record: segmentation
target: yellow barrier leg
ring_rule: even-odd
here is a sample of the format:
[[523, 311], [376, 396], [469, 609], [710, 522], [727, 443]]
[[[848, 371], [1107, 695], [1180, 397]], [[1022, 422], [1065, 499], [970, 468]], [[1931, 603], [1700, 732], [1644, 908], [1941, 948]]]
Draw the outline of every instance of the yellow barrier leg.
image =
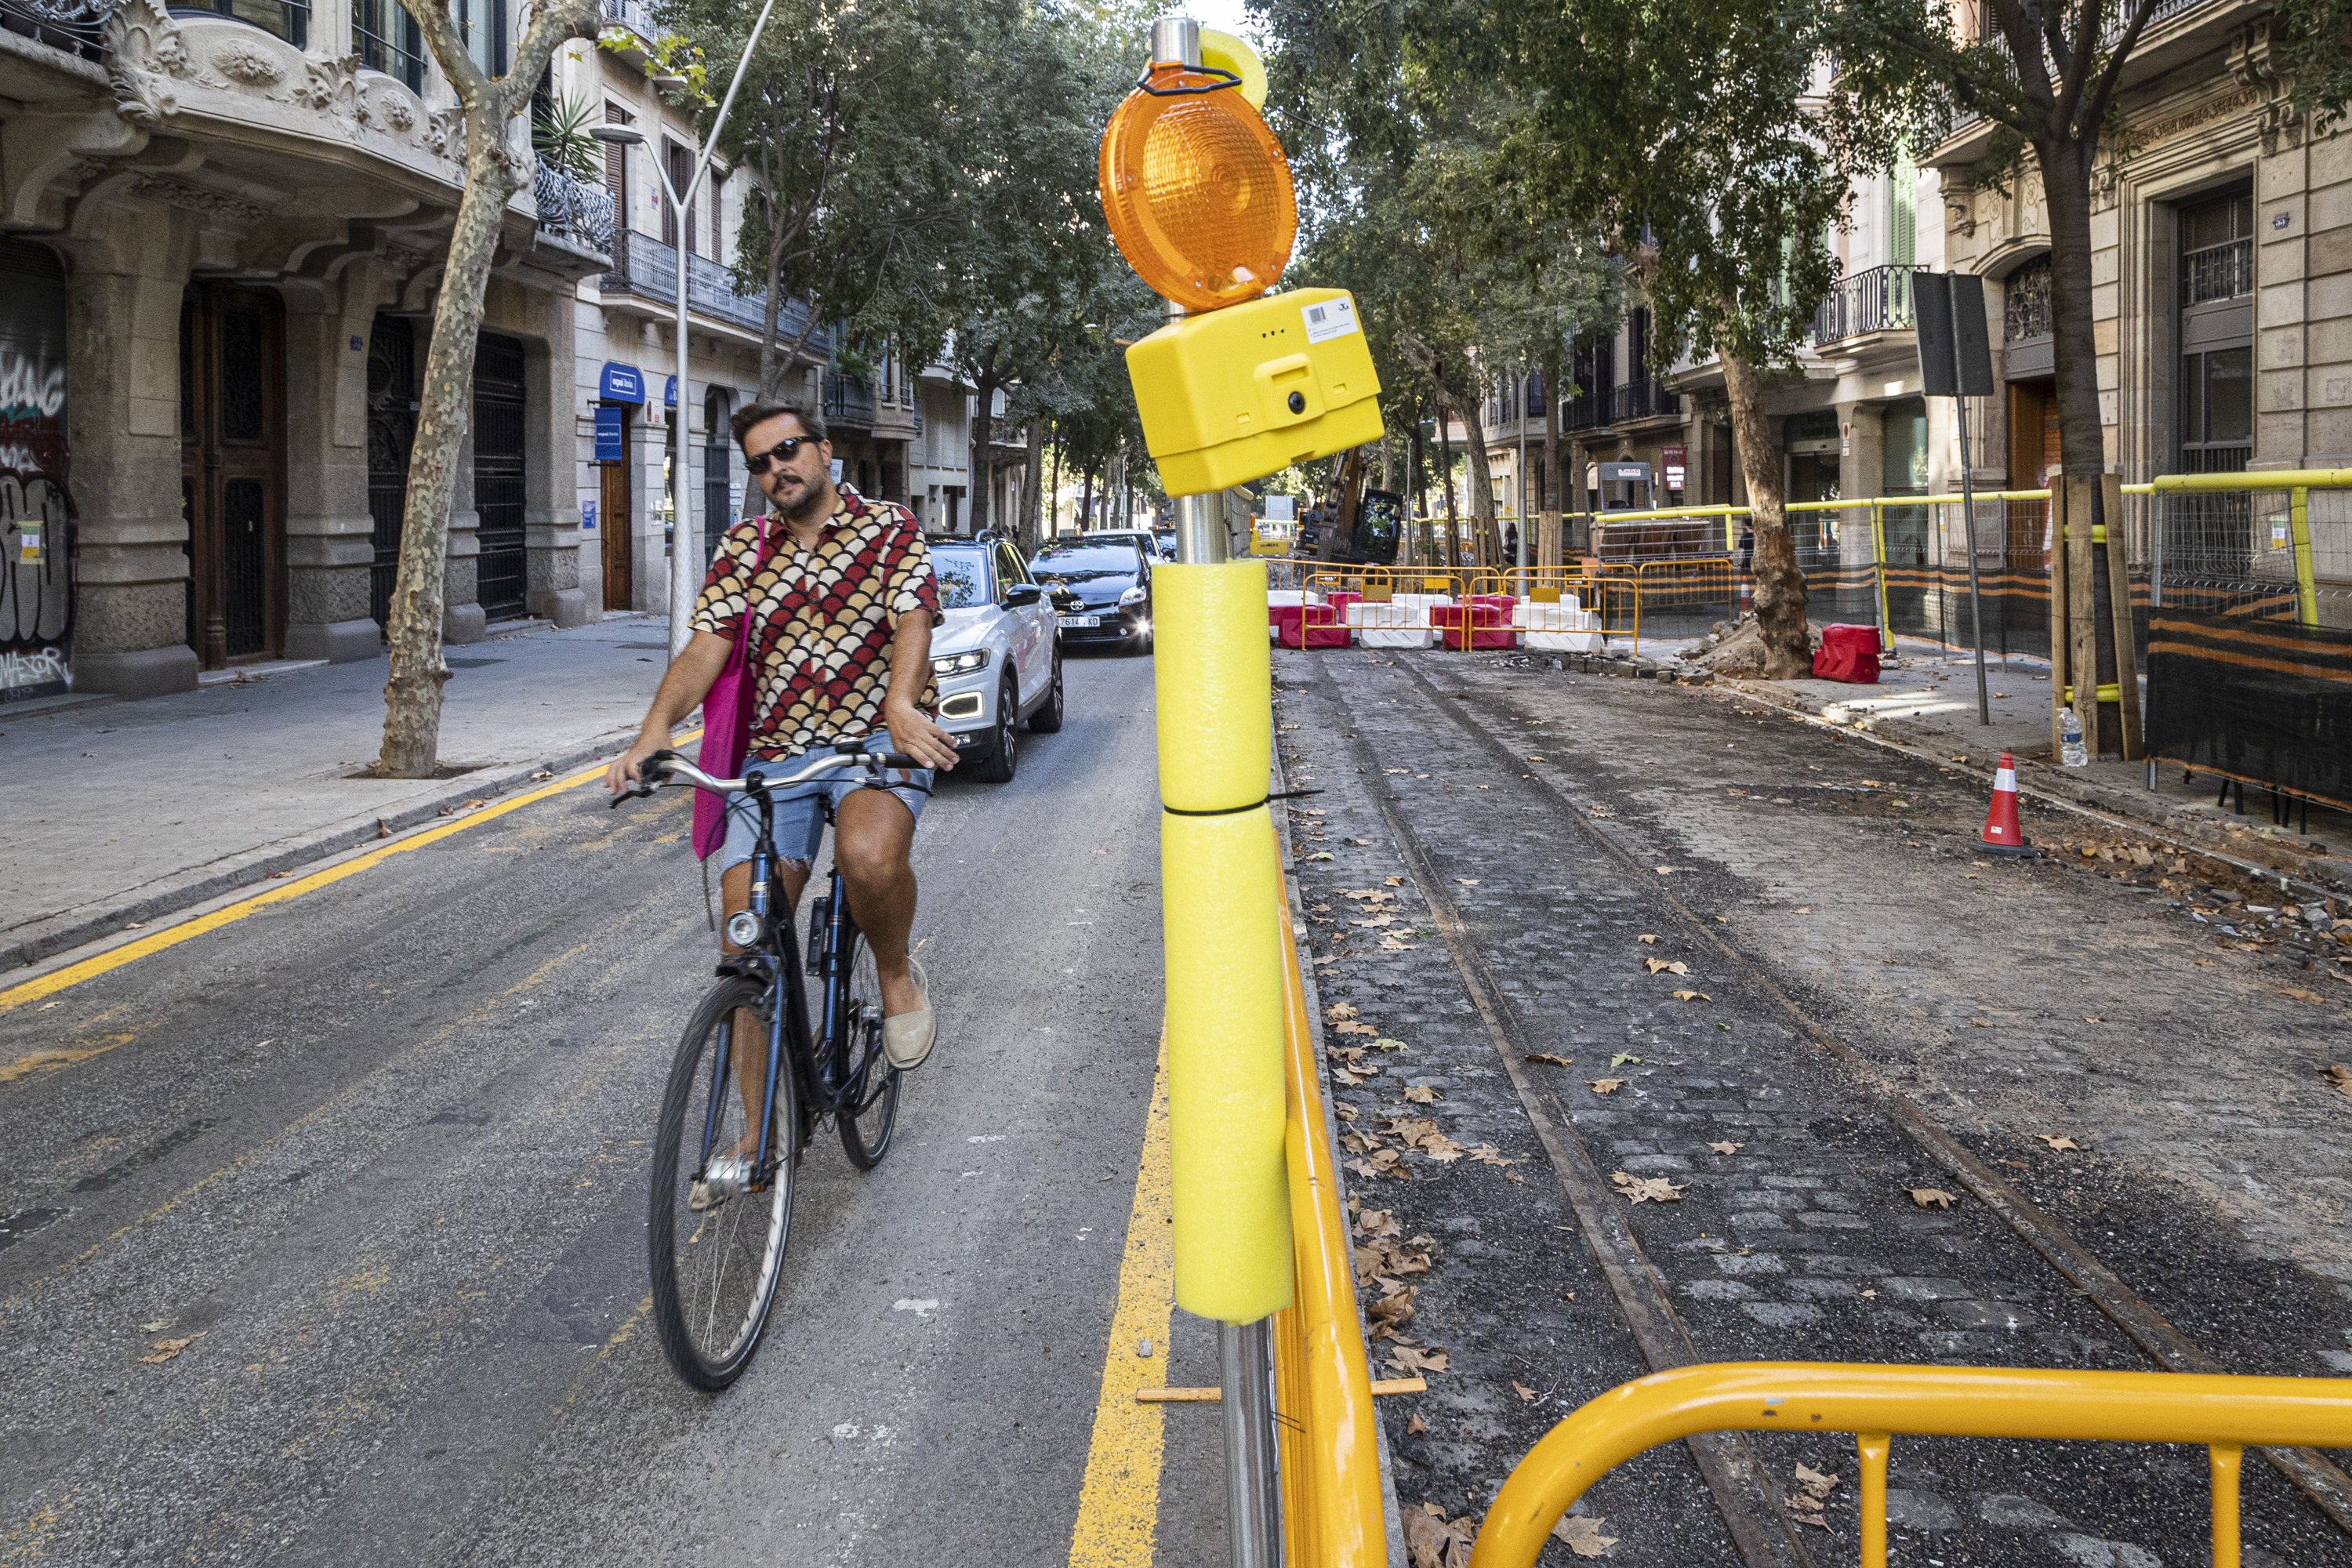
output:
[[2294, 487], [2290, 491], [2290, 531], [2297, 584], [2298, 620], [2303, 626], [2311, 626], [2317, 625], [2315, 568], [2309, 515], [2309, 490], [2303, 487]]
[[2213, 1568], [2241, 1568], [2240, 1485], [2243, 1449], [2238, 1446], [2216, 1445], [2208, 1447], [2211, 1486], [2211, 1534]]
[[1291, 1265], [1284, 1135], [1286, 1114], [1278, 908], [1283, 883], [1265, 799], [1271, 763], [1271, 668], [1265, 627], [1265, 571], [1261, 563], [1162, 566], [1155, 580], [1159, 767], [1162, 803], [1163, 906], [1176, 1301], [1189, 1311], [1229, 1323], [1254, 1323], [1291, 1303]]
[[1887, 1560], [1886, 1524], [1886, 1489], [1892, 1436], [1885, 1433], [1869, 1433], [1856, 1435], [1861, 1470], [1860, 1502], [1860, 1568], [1885, 1568]]

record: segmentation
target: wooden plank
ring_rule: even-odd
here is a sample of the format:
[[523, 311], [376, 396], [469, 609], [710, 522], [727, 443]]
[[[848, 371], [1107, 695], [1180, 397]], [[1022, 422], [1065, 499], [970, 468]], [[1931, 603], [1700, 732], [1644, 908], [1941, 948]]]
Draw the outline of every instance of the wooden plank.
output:
[[2099, 476], [2069, 475], [2063, 479], [2067, 501], [2067, 555], [2069, 680], [2074, 689], [2074, 704], [2089, 757], [2095, 761], [2101, 754], [2096, 672], [2096, 644], [2098, 637], [2093, 574], [2099, 557], [2092, 536], [2094, 526], [2094, 489]]
[[2126, 761], [2137, 761], [2143, 756], [2142, 724], [2136, 662], [2127, 555], [2127, 539], [2120, 476], [2111, 473], [2102, 477], [2102, 498], [2106, 537], [2105, 558], [2118, 678], [2120, 732], [2123, 755]]
[[2061, 763], [2061, 710], [2070, 673], [2067, 606], [2069, 599], [2066, 540], [2069, 489], [2063, 475], [2051, 475], [2048, 613], [2051, 678], [2050, 759], [2053, 765]]

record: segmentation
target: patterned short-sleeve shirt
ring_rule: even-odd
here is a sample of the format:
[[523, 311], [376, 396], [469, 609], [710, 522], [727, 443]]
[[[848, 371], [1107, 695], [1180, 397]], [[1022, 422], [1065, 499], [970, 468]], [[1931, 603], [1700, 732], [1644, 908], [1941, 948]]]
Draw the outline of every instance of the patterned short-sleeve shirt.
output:
[[[939, 616], [937, 588], [925, 541], [911, 512], [895, 503], [868, 501], [845, 486], [838, 487], [843, 504], [814, 547], [801, 546], [780, 519], [765, 518], [740, 521], [723, 540], [690, 618], [691, 628], [735, 638], [747, 611], [751, 616], [756, 678], [749, 741], [754, 757], [780, 760], [842, 739], [861, 738], [882, 729], [893, 633], [902, 615], [919, 609]], [[927, 669], [918, 705], [929, 711], [938, 701], [935, 683]]]

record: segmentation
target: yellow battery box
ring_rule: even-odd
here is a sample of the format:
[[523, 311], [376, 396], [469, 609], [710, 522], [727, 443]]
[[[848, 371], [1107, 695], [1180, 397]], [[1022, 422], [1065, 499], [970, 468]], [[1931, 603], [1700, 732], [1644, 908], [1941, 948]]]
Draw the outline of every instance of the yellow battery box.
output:
[[1279, 471], [1286, 466], [1377, 440], [1384, 431], [1378, 403], [1380, 385], [1352, 297], [1339, 289], [1304, 289], [1267, 296], [1172, 322], [1129, 347], [1127, 359], [1147, 445], [1170, 495], [1219, 491]]

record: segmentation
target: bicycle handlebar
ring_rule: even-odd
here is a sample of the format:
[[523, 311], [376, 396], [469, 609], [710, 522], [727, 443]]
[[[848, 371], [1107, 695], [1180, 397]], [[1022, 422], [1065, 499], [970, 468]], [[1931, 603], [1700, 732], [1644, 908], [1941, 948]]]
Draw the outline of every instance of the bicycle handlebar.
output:
[[754, 764], [744, 778], [720, 779], [709, 774], [672, 750], [656, 751], [646, 759], [641, 779], [617, 795], [609, 804], [615, 808], [625, 799], [649, 797], [656, 789], [676, 780], [717, 793], [772, 792], [796, 786], [830, 773], [854, 767], [919, 769], [925, 765], [905, 752], [864, 751], [861, 742], [845, 742], [835, 752], [814, 758], [788, 776], [773, 776]]

